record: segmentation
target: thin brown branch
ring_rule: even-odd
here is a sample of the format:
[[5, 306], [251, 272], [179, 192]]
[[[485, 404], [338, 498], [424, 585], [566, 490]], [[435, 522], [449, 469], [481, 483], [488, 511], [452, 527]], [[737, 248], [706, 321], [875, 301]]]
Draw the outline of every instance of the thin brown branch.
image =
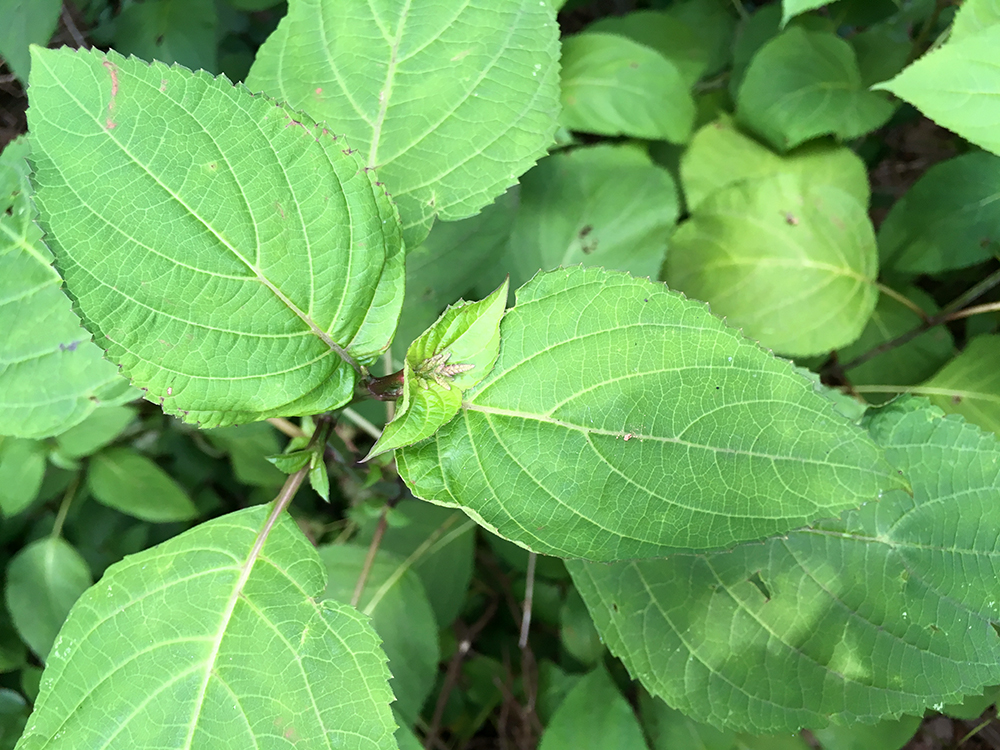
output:
[[528, 563], [526, 577], [526, 585], [519, 640], [519, 647], [524, 650], [527, 645], [528, 636], [531, 620], [535, 572], [537, 557], [537, 553], [529, 552]]
[[380, 544], [388, 525], [388, 514], [390, 507], [387, 503], [383, 509], [370, 544], [366, 557], [350, 602], [351, 606], [357, 607], [359, 602], [372, 567]]
[[62, 6], [61, 17], [66, 28], [78, 48], [89, 49], [90, 46], [78, 28], [66, 4]]
[[987, 312], [1000, 311], [1000, 302], [988, 303], [976, 306], [968, 307], [950, 314], [946, 318], [947, 322], [960, 319]]

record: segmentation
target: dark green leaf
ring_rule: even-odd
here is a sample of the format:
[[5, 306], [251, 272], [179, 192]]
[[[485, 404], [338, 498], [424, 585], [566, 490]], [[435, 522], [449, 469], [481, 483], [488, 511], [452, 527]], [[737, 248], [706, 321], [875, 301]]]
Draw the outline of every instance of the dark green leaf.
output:
[[669, 237], [679, 214], [679, 200], [673, 179], [667, 170], [653, 163], [642, 150], [634, 146], [598, 145], [555, 154], [545, 159], [522, 180], [521, 204], [508, 247], [507, 264], [515, 287], [520, 286], [538, 271], [577, 264], [627, 271], [637, 276], [657, 277], [662, 265]]
[[95, 498], [103, 504], [137, 518], [148, 521], [161, 522], [190, 520], [198, 516], [198, 510], [180, 486], [167, 473], [151, 460], [129, 448], [111, 448], [95, 455], [91, 460], [88, 473], [88, 485]]
[[[318, 413], [351, 399], [356, 375], [346, 358], [368, 363], [388, 347], [402, 301], [403, 255], [395, 211], [375, 179], [332, 133], [298, 113], [206, 75], [91, 51], [35, 50], [29, 119], [39, 188], [37, 195], [52, 246], [76, 305], [108, 354], [169, 413], [210, 426], [257, 421], [267, 416]], [[92, 165], [108, 166], [99, 180]]]
[[46, 448], [40, 441], [0, 436], [0, 515], [9, 517], [16, 515], [26, 509], [38, 495], [44, 477], [46, 464]]
[[818, 730], [814, 734], [824, 750], [899, 750], [914, 736], [923, 718], [919, 716], [905, 715], [899, 719], [883, 721], [873, 725], [856, 724], [849, 726], [833, 726]]
[[234, 473], [240, 482], [253, 486], [280, 487], [285, 479], [284, 475], [266, 457], [281, 451], [281, 442], [277, 430], [265, 421], [245, 425], [225, 427], [203, 433], [213, 445], [229, 454]]
[[98, 408], [80, 424], [59, 435], [56, 440], [59, 451], [64, 457], [77, 458], [90, 455], [114, 440], [135, 418], [136, 412], [133, 408], [121, 406]]
[[1000, 157], [976, 151], [935, 165], [926, 171], [907, 193], [895, 203], [880, 228], [878, 238], [881, 258], [884, 266], [906, 273], [937, 273], [941, 271], [971, 266], [993, 257], [1000, 242]]
[[5, 688], [0, 688], [0, 750], [13, 750], [25, 726], [30, 710], [23, 697], [15, 691]]
[[57, 635], [72, 606], [93, 581], [85, 561], [72, 546], [60, 538], [48, 537], [32, 543], [21, 550], [8, 564], [6, 575], [5, 600], [14, 625], [21, 638], [42, 661], [47, 661]]
[[954, 416], [946, 417], [921, 399], [906, 399], [868, 413], [868, 427], [893, 464], [910, 477], [914, 495], [896, 491], [843, 516], [779, 538], [717, 554], [624, 562], [608, 565], [571, 561], [567, 565], [609, 648], [648, 689], [698, 721], [760, 733], [874, 722], [938, 706], [998, 681], [1000, 674], [1000, 599], [995, 593], [992, 558], [1000, 528], [1000, 446], [996, 438]]
[[560, 633], [561, 641], [567, 652], [582, 664], [594, 665], [602, 655], [605, 648], [603, 643], [584, 602], [575, 588], [570, 588], [562, 607]]
[[157, 60], [164, 63], [178, 63], [193, 70], [204, 69], [214, 73], [219, 73], [217, 54], [217, 17], [215, 4], [204, 0], [143, 0], [143, 2], [127, 4], [115, 20], [115, 30], [112, 42], [116, 51], [124, 55], [134, 55], [147, 61]]
[[28, 81], [30, 66], [29, 45], [34, 44], [46, 45], [56, 29], [62, 5], [61, 0], [0, 0], [0, 18], [4, 19], [0, 27], [0, 55], [14, 74], [24, 83]]
[[562, 49], [562, 112], [560, 123], [568, 129], [604, 135], [621, 135], [683, 143], [689, 139], [694, 122], [695, 106], [687, 85], [677, 66], [654, 49], [615, 34], [588, 32], [565, 38]]
[[585, 747], [593, 747], [598, 740], [600, 746], [620, 750], [647, 750], [640, 725], [634, 713], [604, 668], [599, 667], [578, 682], [562, 701], [542, 735], [538, 750], [578, 750]]
[[[659, 555], [678, 550], [714, 549], [783, 532], [875, 498], [901, 482], [868, 438], [833, 413], [831, 405], [785, 362], [777, 360], [710, 315], [702, 305], [686, 300], [660, 284], [598, 269], [576, 268], [540, 274], [518, 292], [518, 303], [501, 322], [501, 354], [488, 379], [466, 394], [460, 415], [427, 442], [397, 451], [400, 474], [417, 495], [440, 504], [459, 506], [492, 531], [542, 553], [604, 561]], [[658, 405], [637, 410], [637, 403]]]
[[894, 107], [882, 94], [867, 91], [863, 84], [854, 51], [849, 44], [832, 33], [812, 32], [792, 26], [764, 45], [753, 58], [745, 74], [737, 99], [737, 113], [740, 120], [780, 150], [786, 150], [818, 136], [830, 134], [845, 140], [860, 136], [882, 125], [892, 114]]

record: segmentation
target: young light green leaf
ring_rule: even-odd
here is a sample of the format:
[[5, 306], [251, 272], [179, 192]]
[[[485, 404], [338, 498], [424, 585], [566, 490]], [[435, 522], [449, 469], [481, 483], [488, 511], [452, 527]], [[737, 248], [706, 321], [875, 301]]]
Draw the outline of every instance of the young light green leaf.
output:
[[559, 123], [568, 129], [604, 135], [621, 135], [683, 143], [690, 137], [695, 115], [695, 106], [687, 85], [677, 66], [654, 49], [615, 34], [588, 32], [567, 37], [562, 44], [562, 112]]
[[959, 8], [956, 14], [949, 33], [948, 42], [953, 43], [959, 42], [983, 30], [1000, 23], [1000, 4], [995, 0], [965, 0]]
[[72, 606], [93, 581], [86, 562], [70, 544], [58, 537], [46, 537], [23, 548], [8, 564], [6, 574], [5, 601], [16, 630], [40, 660], [47, 661], [56, 637]]
[[101, 503], [134, 517], [153, 522], [187, 521], [198, 516], [197, 508], [176, 481], [151, 460], [129, 448], [112, 448], [96, 454], [90, 461], [88, 476], [88, 485], [95, 498]]
[[78, 423], [102, 403], [133, 397], [133, 392], [111, 364], [102, 360], [102, 352], [94, 345], [59, 288], [62, 280], [50, 265], [51, 255], [41, 240], [41, 232], [35, 223], [36, 212], [31, 201], [32, 192], [26, 158], [29, 152], [28, 142], [21, 138], [10, 143], [0, 154], [0, 329], [6, 332], [0, 340], [0, 434], [37, 439], [58, 434]]
[[[315, 413], [341, 405], [352, 398], [357, 364], [371, 361], [388, 347], [401, 305], [404, 255], [393, 205], [341, 140], [307, 118], [220, 79], [94, 51], [35, 50], [29, 119], [39, 188], [37, 198], [46, 218], [46, 230], [75, 305], [111, 359], [169, 413], [210, 426], [257, 421], [267, 416]], [[95, 162], [114, 166], [98, 180], [93, 170]]]
[[879, 84], [874, 88], [887, 90], [913, 105], [931, 119], [971, 142], [995, 154], [1000, 154], [1000, 136], [995, 125], [1000, 116], [1000, 70], [996, 65], [996, 50], [1000, 42], [1000, 23], [944, 45], [923, 56], [890, 81]]
[[522, 181], [521, 200], [505, 259], [516, 287], [529, 280], [539, 269], [546, 270], [580, 263], [628, 272], [636, 276], [658, 277], [666, 253], [669, 237], [680, 212], [678, 191], [669, 172], [653, 162], [643, 150], [633, 145], [613, 145], [605, 144], [554, 154], [541, 161]]
[[1000, 157], [981, 152], [973, 152], [936, 164], [926, 171], [904, 196], [896, 202], [880, 227], [878, 238], [881, 258], [884, 266], [906, 273], [933, 273], [970, 266], [993, 257], [1000, 238]]
[[946, 417], [922, 399], [908, 398], [869, 412], [867, 426], [892, 463], [911, 478], [913, 494], [896, 491], [836, 519], [757, 545], [745, 545], [727, 553], [603, 564], [568, 561], [569, 570], [609, 648], [649, 690], [698, 721], [760, 733], [875, 722], [909, 713], [921, 714], [927, 705], [956, 699], [1000, 678], [1000, 603], [990, 571], [1000, 528], [1000, 446], [996, 438], [954, 416]]
[[[420, 580], [403, 565], [404, 561], [380, 549], [369, 572], [364, 591], [358, 605], [359, 609], [371, 619], [372, 626], [382, 641], [391, 674], [390, 684], [396, 697], [395, 708], [410, 725], [417, 719], [423, 704], [434, 685], [440, 653], [436, 622]], [[350, 545], [330, 545], [319, 548], [319, 556], [329, 576], [324, 596], [328, 599], [345, 602], [350, 601], [368, 552], [366, 547]]]
[[782, 0], [782, 16], [781, 25], [784, 26], [792, 18], [803, 13], [819, 8], [825, 5], [829, 4], [830, 0]]
[[553, 9], [539, 0], [447, 0], [435, 3], [352, 0], [291, 0], [288, 14], [260, 49], [246, 82], [252, 90], [261, 90], [344, 131], [366, 167], [377, 169], [402, 214], [406, 244], [414, 248], [425, 238], [436, 217], [453, 221], [472, 215], [503, 192], [544, 153], [553, 138], [558, 110], [558, 30]]
[[915, 390], [919, 393], [927, 395], [933, 403], [947, 412], [961, 414], [969, 421], [985, 429], [1000, 434], [1000, 335], [979, 335], [967, 343], [965, 349], [932, 377]]
[[785, 173], [798, 175], [811, 183], [833, 185], [852, 195], [863, 206], [867, 206], [871, 197], [866, 165], [851, 149], [823, 143], [807, 144], [783, 155], [779, 155], [740, 132], [729, 117], [724, 116], [696, 132], [690, 144], [681, 157], [680, 174], [687, 206], [692, 212], [711, 194], [737, 182], [759, 179]]
[[564, 699], [548, 724], [540, 740], [539, 750], [576, 750], [593, 746], [598, 737], [600, 746], [620, 750], [646, 750], [646, 745], [640, 725], [630, 706], [602, 665], [579, 681]]
[[498, 355], [500, 343], [499, 325], [507, 302], [508, 284], [507, 280], [490, 295], [477, 303], [461, 301], [449, 307], [434, 324], [411, 344], [407, 352], [403, 372], [402, 397], [393, 419], [385, 428], [365, 460], [402, 446], [412, 444], [429, 437], [457, 414], [461, 405], [462, 393], [478, 384], [488, 375]]
[[0, 436], [0, 515], [8, 517], [16, 515], [26, 509], [37, 496], [44, 477], [46, 465], [46, 448], [43, 442], [28, 439]]
[[716, 549], [782, 532], [861, 504], [901, 481], [865, 435], [833, 413], [831, 405], [785, 362], [774, 358], [696, 304], [656, 283], [602, 270], [576, 267], [538, 275], [518, 292], [518, 303], [502, 320], [500, 357], [487, 379], [465, 395], [460, 414], [426, 442], [396, 452], [400, 474], [417, 496], [442, 505], [459, 506], [486, 527], [539, 553], [608, 561], [661, 555], [680, 550]]
[[696, 30], [669, 12], [640, 10], [621, 16], [605, 16], [588, 25], [586, 31], [620, 35], [651, 48], [673, 63], [688, 87], [693, 86], [706, 70], [712, 52]]
[[794, 174], [778, 173], [772, 177], [733, 184], [710, 195], [675, 232], [665, 266], [665, 278], [671, 287], [710, 303], [713, 311], [778, 353], [809, 357], [852, 342], [859, 337], [879, 297], [875, 285], [878, 267], [876, 241], [866, 206], [840, 188]]
[[268, 456], [267, 460], [285, 474], [292, 474], [300, 470], [310, 464], [314, 451], [305, 449], [290, 451], [285, 453]]
[[485, 284], [489, 286], [478, 296], [485, 296], [500, 284], [505, 274], [498, 261], [508, 240], [519, 205], [520, 189], [512, 188], [475, 216], [456, 222], [442, 221], [436, 222], [429, 235], [419, 247], [406, 250], [406, 292], [399, 324], [392, 348], [395, 361], [403, 361], [408, 346], [437, 319], [447, 306], [473, 289]]
[[24, 83], [28, 81], [30, 66], [29, 45], [34, 44], [46, 45], [58, 25], [62, 3], [58, 0], [0, 0], [0, 18], [5, 19], [0, 26], [0, 55], [14, 74]]
[[310, 470], [308, 476], [310, 485], [315, 492], [324, 500], [330, 502], [330, 485], [326, 462], [325, 462], [322, 450], [317, 449], [312, 451], [310, 459]]
[[96, 409], [86, 420], [56, 437], [56, 444], [60, 453], [67, 458], [78, 458], [92, 454], [112, 441], [135, 419], [136, 409], [124, 406], [113, 406]]
[[394, 750], [388, 673], [378, 639], [363, 615], [347, 605], [320, 600], [327, 578], [315, 550], [286, 513], [281, 515], [260, 549], [255, 544], [264, 526], [268, 507], [255, 507], [210, 521], [111, 567], [98, 584], [85, 593], [71, 613], [52, 650], [31, 721], [18, 750], [57, 750], [100, 746], [110, 750], [156, 747], [165, 750], [211, 747], [215, 750], [240, 750], [292, 742], [303, 748], [349, 747], [355, 750]]
[[[472, 577], [475, 546], [475, 524], [459, 511], [415, 500], [403, 500], [392, 512], [406, 519], [406, 525], [391, 526], [385, 531], [380, 547], [406, 560], [422, 582], [439, 628], [448, 628], [460, 613]], [[375, 517], [362, 521], [356, 541], [366, 547], [373, 535], [377, 524]]]
[[218, 18], [215, 4], [201, 0], [146, 0], [142, 2], [126, 5], [116, 17], [112, 42], [115, 50], [124, 56], [133, 55], [147, 61], [156, 60], [165, 63], [178, 63], [194, 70], [203, 69], [218, 74]]
[[868, 91], [863, 85], [854, 52], [848, 43], [832, 33], [808, 31], [792, 26], [764, 45], [757, 53], [748, 67], [737, 97], [737, 115], [739, 120], [758, 133], [779, 150], [786, 150], [818, 136], [832, 134], [843, 140], [855, 138], [880, 126], [891, 116], [895, 106], [880, 93]]
[[[883, 352], [872, 359], [846, 371], [847, 378], [852, 385], [914, 385], [930, 377], [954, 355], [954, 342], [950, 332], [946, 326], [935, 326], [919, 336], [901, 345]], [[919, 326], [923, 321], [913, 310], [889, 295], [881, 295], [869, 321], [861, 335], [854, 343], [838, 351], [838, 362], [844, 364], [886, 342]], [[931, 296], [914, 286], [902, 290], [903, 294], [930, 316], [939, 311]], [[865, 393], [865, 398], [873, 403], [880, 403], [891, 398], [893, 394]]]

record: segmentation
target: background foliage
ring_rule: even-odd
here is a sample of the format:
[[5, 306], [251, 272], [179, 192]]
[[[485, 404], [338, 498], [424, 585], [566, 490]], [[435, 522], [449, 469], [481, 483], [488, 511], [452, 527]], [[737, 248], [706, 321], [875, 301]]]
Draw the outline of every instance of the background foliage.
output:
[[[1000, 6], [992, 0], [781, 0], [370, 2], [319, 0], [83, 0], [65, 3], [0, 1], [0, 398], [0, 747], [444, 747], [801, 748], [1000, 747], [993, 706], [1000, 683], [1000, 598], [995, 596], [1000, 410], [997, 97]], [[268, 516], [276, 494], [291, 512]], [[397, 393], [396, 404], [355, 397]]]

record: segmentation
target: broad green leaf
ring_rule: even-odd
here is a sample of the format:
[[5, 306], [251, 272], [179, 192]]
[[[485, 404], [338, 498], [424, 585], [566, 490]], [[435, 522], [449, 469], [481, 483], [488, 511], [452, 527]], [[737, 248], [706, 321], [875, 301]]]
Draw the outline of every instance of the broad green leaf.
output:
[[711, 52], [695, 29], [668, 12], [641, 10], [621, 16], [605, 16], [588, 25], [586, 31], [613, 34], [625, 37], [651, 48], [673, 63], [688, 87], [696, 83], [706, 70]]
[[72, 606], [93, 581], [86, 563], [77, 551], [65, 541], [57, 537], [47, 537], [32, 543], [21, 550], [8, 564], [6, 572], [5, 601], [14, 625], [20, 636], [41, 661], [47, 661], [57, 635]]
[[46, 448], [42, 442], [26, 439], [0, 436], [0, 516], [11, 517], [25, 510], [36, 498], [41, 487], [46, 467]]
[[19, 670], [26, 666], [27, 660], [27, 649], [25, 644], [21, 639], [16, 630], [5, 607], [0, 607], [0, 674]]
[[61, 280], [50, 264], [52, 258], [35, 223], [36, 212], [31, 201], [32, 191], [26, 159], [29, 151], [27, 140], [20, 139], [8, 144], [0, 154], [0, 329], [6, 332], [0, 340], [0, 434], [37, 438], [53, 436], [80, 422], [102, 402], [112, 402], [123, 396], [130, 399], [132, 391], [111, 364], [102, 360], [102, 352], [92, 342], [60, 290]]
[[91, 459], [87, 478], [90, 490], [99, 502], [134, 517], [151, 522], [164, 522], [189, 520], [198, 516], [198, 510], [179, 485], [153, 461], [129, 448], [112, 448], [100, 452]]
[[594, 665], [604, 653], [605, 647], [589, 613], [580, 595], [574, 588], [570, 588], [560, 612], [560, 639], [563, 646], [570, 655], [583, 664]]
[[[846, 375], [852, 385], [914, 385], [930, 377], [951, 358], [954, 352], [954, 342], [950, 331], [944, 326], [936, 326], [916, 338], [882, 353], [862, 364], [847, 371]], [[919, 326], [923, 321], [914, 311], [888, 295], [881, 295], [869, 321], [861, 335], [854, 343], [838, 351], [838, 361], [843, 364]], [[903, 290], [903, 295], [920, 306], [929, 316], [939, 311], [932, 297], [915, 286]], [[866, 398], [873, 403], [879, 403], [888, 399], [892, 394], [865, 393]]]
[[907, 31], [896, 26], [887, 24], [881, 24], [851, 36], [849, 41], [855, 52], [863, 86], [869, 87], [892, 78], [900, 72], [908, 63], [913, 43]]
[[508, 285], [507, 280], [486, 299], [476, 302], [460, 301], [446, 310], [434, 324], [411, 344], [407, 351], [403, 371], [402, 394], [394, 417], [386, 426], [365, 460], [399, 447], [412, 444], [429, 437], [458, 413], [464, 392], [481, 382], [491, 370], [499, 351], [499, 325], [507, 302]]
[[737, 23], [737, 19], [731, 0], [679, 0], [670, 5], [666, 11], [671, 18], [684, 24], [692, 30], [700, 46], [709, 51], [707, 67], [703, 75], [711, 76], [717, 74], [730, 63], [732, 45]]
[[859, 337], [877, 301], [876, 282], [878, 258], [874, 233], [865, 205], [840, 188], [793, 174], [780, 173], [772, 177], [737, 183], [711, 194], [675, 232], [665, 268], [665, 278], [672, 288], [710, 303], [712, 311], [777, 353], [795, 356], [813, 356], [850, 343]]
[[694, 136], [689, 147], [681, 157], [680, 175], [688, 209], [694, 211], [712, 193], [740, 181], [760, 179], [783, 173], [799, 175], [811, 183], [833, 185], [854, 196], [861, 205], [867, 206], [871, 196], [866, 165], [852, 150], [824, 143], [810, 143], [781, 156], [740, 132], [729, 117], [723, 117], [700, 129]]
[[899, 750], [910, 740], [922, 724], [922, 716], [905, 715], [899, 719], [883, 721], [873, 725], [856, 724], [849, 726], [832, 726], [817, 730], [814, 734], [824, 750]]
[[668, 240], [679, 213], [679, 199], [673, 179], [667, 170], [657, 165], [637, 146], [605, 144], [553, 154], [540, 162], [522, 181], [521, 205], [515, 220], [506, 259], [515, 287], [522, 285], [538, 271], [579, 264], [626, 271], [638, 276], [658, 276], [667, 248]]
[[882, 265], [907, 274], [934, 273], [973, 265], [993, 257], [1000, 242], [1000, 157], [981, 152], [973, 152], [936, 164], [926, 171], [907, 193], [895, 203], [880, 228], [878, 238]]
[[29, 44], [46, 44], [56, 29], [62, 6], [61, 0], [0, 0], [0, 18], [4, 19], [0, 27], [0, 55], [14, 74], [25, 84], [28, 80], [30, 67]]
[[0, 750], [13, 750], [22, 732], [31, 709], [20, 694], [7, 688], [0, 688]]
[[[406, 525], [390, 526], [385, 532], [380, 547], [405, 560], [422, 582], [439, 628], [448, 628], [461, 611], [472, 576], [475, 541], [475, 524], [459, 511], [415, 500], [404, 500], [392, 512], [406, 519]], [[363, 524], [356, 539], [359, 544], [366, 545], [371, 541], [376, 525], [376, 519], [372, 518]]]
[[737, 97], [738, 119], [780, 150], [786, 150], [818, 136], [832, 134], [842, 140], [856, 138], [884, 124], [894, 111], [894, 105], [880, 93], [867, 91], [863, 84], [854, 51], [849, 44], [832, 33], [807, 31], [797, 27], [790, 27], [762, 47], [753, 58], [746, 72]]
[[942, 706], [941, 713], [953, 718], [969, 721], [979, 718], [990, 706], [995, 704], [1000, 695], [1000, 689], [996, 686], [989, 686], [979, 693], [967, 696], [960, 702]]
[[[403, 255], [393, 206], [339, 139], [304, 116], [216, 78], [92, 51], [54, 51], [35, 49], [30, 121], [40, 203], [50, 241], [76, 307], [110, 357], [167, 412], [207, 427], [258, 420], [270, 415], [313, 413], [336, 407], [352, 398], [357, 364], [371, 361], [389, 346], [402, 298]], [[98, 181], [92, 167], [96, 162], [107, 166]]]
[[537, 0], [446, 0], [436, 3], [383, 0], [291, 0], [287, 15], [259, 51], [246, 83], [344, 131], [365, 166], [378, 169], [403, 218], [405, 243], [413, 248], [423, 240], [435, 219], [456, 220], [472, 215], [503, 192], [543, 154], [552, 141], [558, 110], [558, 29], [552, 8]]
[[640, 690], [639, 703], [642, 723], [651, 742], [651, 750], [741, 750], [809, 750], [810, 746], [800, 737], [792, 735], [762, 735], [750, 736], [719, 728], [711, 724], [700, 723], [671, 708], [660, 699], [652, 697], [644, 690]]
[[650, 691], [696, 720], [757, 733], [873, 723], [955, 699], [996, 682], [1000, 671], [1000, 601], [995, 592], [993, 565], [1000, 513], [995, 499], [1000, 488], [1000, 446], [996, 438], [954, 416], [945, 417], [923, 400], [908, 398], [877, 410], [865, 419], [875, 441], [886, 448], [888, 460], [911, 480], [913, 495], [897, 490], [842, 516], [758, 545], [745, 545], [727, 553], [622, 562], [607, 566], [571, 560], [566, 563], [609, 648]]
[[123, 55], [134, 55], [147, 61], [157, 60], [164, 63], [178, 63], [193, 70], [204, 69], [214, 73], [219, 72], [217, 54], [218, 47], [217, 30], [218, 20], [215, 4], [201, 0], [146, 0], [126, 5], [114, 21], [115, 29], [112, 40], [115, 50]]
[[285, 476], [277, 467], [267, 460], [267, 456], [279, 453], [282, 448], [281, 441], [275, 428], [264, 421], [252, 424], [220, 428], [206, 432], [205, 436], [213, 445], [229, 454], [234, 473], [239, 481], [247, 485], [267, 487], [280, 487], [285, 480]]
[[968, 342], [964, 350], [914, 391], [928, 396], [932, 402], [947, 412], [961, 414], [969, 421], [985, 429], [1000, 434], [1000, 335], [979, 335]]
[[[574, 267], [537, 276], [518, 292], [518, 304], [502, 319], [500, 357], [486, 381], [465, 394], [461, 414], [428, 441], [396, 452], [400, 474], [417, 496], [439, 504], [460, 507], [488, 529], [543, 554], [606, 560], [662, 555], [677, 550], [716, 549], [782, 532], [872, 499], [900, 482], [867, 438], [840, 418], [785, 361], [777, 360], [708, 313], [705, 307], [668, 290], [664, 285], [598, 269]], [[657, 406], [638, 410], [637, 403]]]
[[[477, 215], [457, 222], [437, 221], [420, 247], [406, 250], [406, 294], [392, 351], [395, 359], [401, 362], [410, 343], [431, 325], [446, 307], [480, 284], [490, 285], [480, 297], [493, 290], [504, 278], [499, 263], [518, 208], [519, 190], [514, 187]], [[488, 271], [496, 266], [496, 275]]]
[[995, 0], [964, 0], [957, 12], [951, 27], [948, 39], [948, 43], [957, 43], [983, 30], [1000, 23], [1000, 3]]
[[[395, 708], [409, 724], [415, 721], [434, 684], [440, 657], [436, 623], [421, 582], [395, 555], [379, 550], [370, 571], [358, 607], [364, 615], [371, 618], [371, 624], [381, 640], [392, 676], [389, 683], [396, 696]], [[319, 548], [319, 555], [329, 577], [324, 596], [328, 600], [346, 602], [350, 601], [368, 553], [367, 547], [349, 545], [332, 545]]]
[[803, 13], [816, 9], [829, 4], [830, 0], [781, 0], [782, 10], [782, 16], [781, 25], [784, 26], [792, 18]]
[[643, 750], [647, 748], [639, 722], [628, 703], [603, 667], [599, 667], [580, 680], [566, 696], [546, 727], [539, 744], [539, 750], [576, 750], [587, 747], [594, 747], [596, 741], [600, 746], [620, 750]]
[[687, 84], [677, 66], [654, 49], [616, 34], [588, 32], [568, 37], [562, 42], [562, 112], [559, 123], [570, 130], [613, 136], [620, 135], [682, 143], [689, 139], [694, 122], [695, 106]]
[[378, 640], [364, 616], [345, 604], [320, 600], [327, 579], [316, 552], [288, 515], [283, 513], [259, 550], [255, 543], [264, 527], [268, 508], [256, 507], [218, 518], [116, 564], [80, 599], [59, 635], [43, 676], [39, 698], [19, 750], [56, 750], [97, 747], [108, 750], [212, 748], [218, 750], [275, 747], [376, 749], [394, 750], [388, 674]]
[[86, 420], [56, 437], [56, 444], [60, 453], [68, 458], [77, 458], [90, 455], [114, 440], [135, 418], [137, 410], [124, 406], [114, 406], [96, 409]]
[[993, 153], [1000, 153], [1000, 138], [995, 124], [1000, 115], [1000, 72], [996, 65], [996, 50], [1000, 42], [1000, 23], [944, 45], [923, 56], [890, 81], [879, 84], [874, 88], [887, 90], [913, 105], [929, 118], [971, 142]]
[[571, 674], [565, 671], [554, 663], [546, 659], [541, 661], [538, 666], [537, 691], [537, 711], [540, 719], [544, 725], [548, 725], [552, 716], [565, 698], [582, 676], [578, 674]]
[[746, 70], [757, 51], [767, 42], [779, 34], [782, 27], [782, 9], [779, 4], [773, 3], [759, 7], [747, 18], [740, 23], [734, 40], [732, 52], [733, 59], [728, 88], [731, 98], [735, 102], [737, 94], [742, 83]]

